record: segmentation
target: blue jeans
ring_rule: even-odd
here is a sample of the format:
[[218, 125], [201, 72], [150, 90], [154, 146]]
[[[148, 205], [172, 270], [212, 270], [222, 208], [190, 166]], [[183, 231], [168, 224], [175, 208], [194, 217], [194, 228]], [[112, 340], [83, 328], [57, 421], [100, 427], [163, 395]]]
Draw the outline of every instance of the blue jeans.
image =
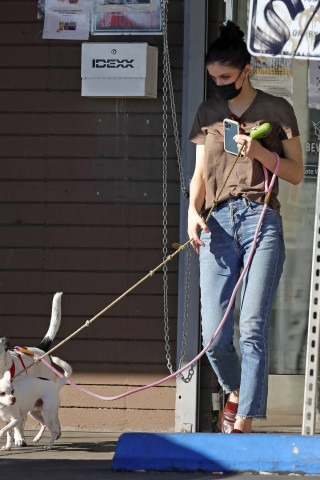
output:
[[[240, 389], [239, 404], [237, 418], [266, 418], [268, 383], [268, 334], [272, 305], [283, 268], [285, 257], [285, 250], [283, 238], [282, 222], [281, 215], [268, 206], [260, 231], [255, 252], [250, 266], [244, 278], [241, 290], [239, 327], [240, 331], [240, 348], [242, 360], [241, 363], [233, 345], [233, 317], [234, 303], [222, 329], [206, 353], [224, 391], [228, 393]], [[201, 232], [201, 240], [205, 243], [205, 247], [200, 247], [200, 275], [202, 330], [204, 347], [210, 341], [223, 317], [235, 286], [251, 249], [255, 231], [263, 206], [239, 196], [223, 202], [216, 206], [207, 224], [211, 233]]]

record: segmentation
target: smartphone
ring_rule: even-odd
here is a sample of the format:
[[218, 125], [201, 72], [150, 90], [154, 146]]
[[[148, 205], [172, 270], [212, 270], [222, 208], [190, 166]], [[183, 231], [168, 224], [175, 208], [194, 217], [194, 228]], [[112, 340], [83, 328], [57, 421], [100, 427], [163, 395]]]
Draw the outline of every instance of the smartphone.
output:
[[228, 119], [224, 119], [223, 123], [224, 129], [224, 147], [225, 151], [235, 155], [239, 154], [238, 153], [238, 147], [237, 143], [233, 139], [234, 136], [239, 134], [239, 126], [238, 122]]

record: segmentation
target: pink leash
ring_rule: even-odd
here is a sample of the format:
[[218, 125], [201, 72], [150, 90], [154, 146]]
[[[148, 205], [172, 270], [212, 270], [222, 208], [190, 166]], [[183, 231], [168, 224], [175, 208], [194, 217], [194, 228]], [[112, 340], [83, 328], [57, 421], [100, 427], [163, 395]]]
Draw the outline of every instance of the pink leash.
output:
[[[107, 397], [96, 394], [80, 387], [69, 380], [66, 382], [80, 391], [103, 401], [110, 401], [117, 400], [135, 393], [151, 388], [155, 387], [177, 376], [189, 368], [201, 358], [205, 354], [221, 330], [228, 316], [237, 292], [241, 284], [245, 274], [249, 267], [256, 247], [258, 236], [264, 216], [268, 207], [268, 203], [265, 203], [264, 207], [261, 213], [259, 221], [256, 229], [252, 246], [247, 262], [235, 287], [231, 297], [226, 311], [215, 333], [208, 343], [196, 357], [183, 367], [174, 373], [162, 379], [151, 384], [136, 388], [116, 396], [111, 397]], [[265, 191], [267, 194], [266, 198], [268, 202], [279, 169], [280, 161], [279, 155], [275, 152], [273, 152], [276, 158], [277, 162], [270, 184], [268, 184], [268, 170], [263, 166], [265, 181]], [[64, 376], [44, 359], [40, 359], [43, 363], [60, 377]], [[18, 351], [21, 347], [15, 347]], [[39, 358], [37, 354], [34, 355]]]

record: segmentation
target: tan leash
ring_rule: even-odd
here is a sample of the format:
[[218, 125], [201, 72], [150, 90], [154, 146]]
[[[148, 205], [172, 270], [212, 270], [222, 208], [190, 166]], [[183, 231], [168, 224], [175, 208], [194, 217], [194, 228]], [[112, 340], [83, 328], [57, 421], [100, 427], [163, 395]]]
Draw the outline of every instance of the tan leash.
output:
[[[83, 330], [88, 327], [98, 318], [109, 310], [116, 304], [135, 289], [149, 278], [151, 278], [154, 274], [156, 272], [170, 261], [187, 247], [193, 240], [193, 237], [182, 245], [177, 243], [173, 244], [173, 247], [177, 249], [162, 262], [127, 290], [119, 296], [107, 306], [93, 317], [85, 322], [82, 326], [67, 337], [43, 355], [38, 357], [33, 356], [33, 363], [26, 367], [26, 370], [30, 368], [33, 364], [41, 361], [44, 357], [52, 354], [56, 350], [74, 337]], [[207, 223], [215, 206], [216, 206], [223, 190], [242, 152], [245, 142], [244, 141], [236, 157], [220, 190], [216, 198], [213, 202], [205, 221]], [[16, 376], [20, 374], [19, 372]]]

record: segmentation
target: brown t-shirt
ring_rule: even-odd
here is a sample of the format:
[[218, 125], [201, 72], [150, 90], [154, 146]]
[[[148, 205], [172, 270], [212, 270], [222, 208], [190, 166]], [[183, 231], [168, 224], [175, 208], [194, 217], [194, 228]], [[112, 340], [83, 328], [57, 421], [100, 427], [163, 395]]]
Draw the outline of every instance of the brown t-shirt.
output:
[[[209, 210], [227, 175], [236, 157], [224, 151], [224, 143], [223, 120], [227, 118], [232, 119], [232, 114], [228, 106], [228, 102], [216, 97], [203, 102], [198, 109], [189, 138], [192, 142], [205, 146], [205, 172], [206, 194], [204, 212]], [[292, 107], [285, 99], [268, 94], [258, 89], [257, 94], [252, 103], [240, 118], [236, 118], [244, 134], [249, 134], [251, 128], [267, 122], [271, 124], [272, 130], [268, 136], [260, 140], [263, 146], [283, 157], [283, 151], [282, 140], [288, 139], [299, 136], [297, 121]], [[264, 176], [262, 164], [257, 160], [242, 156], [238, 160], [219, 198], [219, 203], [234, 196], [241, 195], [255, 202], [264, 203]], [[270, 199], [270, 205], [279, 212], [280, 204], [277, 198], [278, 192], [278, 180], [276, 180]], [[272, 176], [269, 172], [269, 181]]]

